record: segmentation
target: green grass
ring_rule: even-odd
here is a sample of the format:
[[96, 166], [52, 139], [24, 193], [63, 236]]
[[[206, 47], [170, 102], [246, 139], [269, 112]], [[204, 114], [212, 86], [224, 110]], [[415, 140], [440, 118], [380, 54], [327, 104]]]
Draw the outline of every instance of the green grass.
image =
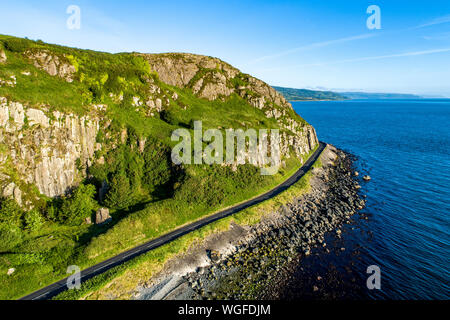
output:
[[[15, 299], [65, 277], [67, 265], [78, 265], [83, 269], [95, 264], [126, 250], [164, 234], [176, 228], [226, 207], [253, 197], [276, 186], [293, 174], [299, 167], [297, 160], [292, 159], [285, 171], [273, 177], [268, 181], [253, 189], [238, 189], [223, 202], [211, 208], [205, 204], [189, 204], [182, 200], [168, 199], [151, 203], [142, 210], [132, 212], [116, 217], [111, 228], [94, 226], [68, 227], [49, 222], [39, 232], [27, 234], [22, 243], [14, 248], [13, 253], [0, 255], [0, 299]], [[43, 258], [38, 261], [27, 261], [20, 265], [15, 264], [14, 257], [31, 253], [41, 253]], [[11, 276], [7, 276], [6, 273], [9, 267], [16, 267], [16, 272]]]
[[[306, 193], [310, 190], [310, 178], [313, 176], [310, 170], [296, 183], [289, 188], [273, 198], [237, 213], [231, 216], [212, 223], [198, 230], [192, 232], [168, 244], [151, 251], [112, 269], [83, 283], [79, 290], [69, 290], [62, 293], [54, 298], [56, 300], [74, 300], [83, 298], [92, 299], [106, 299], [111, 296], [121, 299], [128, 299], [130, 292], [140, 284], [149, 279], [164, 267], [164, 264], [170, 259], [185, 252], [193, 245], [197, 245], [212, 234], [229, 230], [232, 223], [240, 225], [253, 225], [259, 223], [264, 216], [279, 209], [282, 206], [296, 197]], [[314, 167], [322, 167], [320, 159], [315, 162]]]
[[[261, 176], [259, 169], [250, 165], [239, 166], [237, 173], [225, 166], [187, 165], [180, 168], [169, 167], [170, 174], [167, 178], [157, 164], [164, 164], [166, 154], [157, 154], [162, 149], [169, 149], [176, 144], [169, 139], [173, 130], [182, 127], [191, 130], [193, 121], [202, 119], [204, 131], [211, 128], [228, 129], [276, 129], [280, 127], [275, 119], [268, 119], [263, 112], [268, 108], [280, 108], [276, 105], [268, 106], [263, 110], [256, 109], [235, 93], [223, 100], [210, 101], [196, 97], [190, 88], [179, 88], [162, 83], [143, 57], [132, 53], [111, 54], [65, 47], [0, 35], [0, 50], [6, 51], [7, 63], [0, 65], [0, 78], [17, 77], [17, 85], [13, 87], [0, 87], [0, 95], [35, 108], [72, 113], [83, 116], [93, 113], [106, 117], [100, 122], [101, 129], [97, 141], [102, 143], [102, 151], [96, 154], [97, 158], [105, 156], [106, 164], [91, 166], [89, 179], [85, 182], [98, 186], [104, 179], [110, 183], [117, 176], [123, 174], [129, 179], [130, 193], [133, 197], [125, 208], [111, 208], [113, 219], [111, 224], [103, 226], [70, 226], [50, 218], [48, 212], [53, 200], [38, 194], [36, 188], [21, 183], [14, 166], [7, 161], [0, 171], [11, 176], [24, 193], [46, 219], [44, 225], [36, 231], [24, 230], [18, 234], [14, 243], [3, 243], [8, 249], [0, 252], [0, 299], [15, 299], [65, 277], [67, 265], [76, 265], [85, 268], [192, 221], [267, 191], [286, 179], [300, 166], [300, 161], [294, 157], [286, 160], [286, 166], [275, 176]], [[72, 64], [76, 70], [71, 83], [37, 68], [27, 57], [27, 52], [35, 52], [39, 50], [47, 50], [64, 62]], [[145, 107], [135, 107], [131, 105], [133, 97], [139, 97], [144, 102], [148, 99], [169, 99], [163, 114], [149, 117]], [[155, 161], [137, 152], [137, 141], [146, 138], [149, 152], [156, 155]], [[161, 262], [187, 244], [182, 241], [179, 248], [176, 241], [169, 246], [171, 250], [161, 252]], [[228, 83], [231, 87], [247, 85], [247, 75], [239, 74]], [[105, 104], [109, 107], [104, 114], [95, 113], [92, 104]], [[296, 119], [300, 124], [307, 124], [292, 110], [287, 110], [287, 117]], [[24, 139], [33, 140], [32, 131], [29, 127], [23, 131]], [[149, 82], [161, 88], [161, 93], [150, 93]], [[122, 145], [119, 137], [125, 128], [128, 134], [128, 140]], [[156, 176], [158, 182], [148, 183], [146, 176]], [[16, 270], [13, 275], [7, 276], [6, 271], [13, 266]], [[0, 145], [0, 153], [8, 153], [8, 146]], [[112, 124], [105, 130], [105, 123], [110, 120]], [[123, 101], [113, 98], [123, 94]], [[178, 95], [178, 100], [171, 99], [174, 93]], [[31, 73], [27, 76], [21, 73], [26, 71]], [[161, 189], [167, 190], [166, 194], [160, 193]]]

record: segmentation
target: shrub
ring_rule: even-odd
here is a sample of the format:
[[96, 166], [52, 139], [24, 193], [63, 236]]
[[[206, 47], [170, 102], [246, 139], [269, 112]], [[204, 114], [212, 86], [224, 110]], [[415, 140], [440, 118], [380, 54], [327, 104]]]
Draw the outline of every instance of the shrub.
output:
[[23, 238], [23, 231], [16, 227], [12, 227], [4, 224], [0, 224], [0, 253], [8, 252], [9, 251], [17, 245], [21, 243]]
[[130, 182], [128, 178], [122, 173], [114, 175], [111, 181], [110, 185], [110, 189], [106, 196], [105, 203], [108, 207], [113, 208], [121, 209], [126, 208], [133, 204], [134, 200], [133, 199], [133, 194], [130, 187]]
[[156, 187], [161, 186], [167, 186], [171, 179], [172, 174], [172, 170], [170, 161], [170, 149], [162, 144], [152, 140], [150, 140], [147, 144], [143, 155], [145, 164], [144, 165], [143, 184], [149, 191], [153, 191]]
[[18, 229], [22, 228], [22, 218], [24, 213], [20, 206], [19, 206], [15, 200], [11, 199], [4, 199], [0, 201], [0, 223], [8, 226], [12, 228], [18, 228]]
[[87, 217], [90, 217], [97, 206], [97, 204], [94, 198], [96, 191], [95, 187], [89, 184], [87, 185], [81, 184], [73, 193], [69, 198], [63, 200], [62, 206], [57, 215], [59, 221], [63, 223], [67, 223], [73, 225], [78, 225], [82, 223]]
[[21, 242], [23, 237], [22, 224], [23, 211], [14, 199], [2, 199], [0, 202], [0, 252], [6, 252], [10, 250], [15, 246]]
[[54, 198], [47, 204], [46, 213], [47, 220], [48, 219], [52, 221], [57, 222], [59, 221], [58, 217], [59, 211], [62, 205], [62, 199], [60, 198]]
[[177, 126], [180, 125], [180, 121], [177, 116], [176, 113], [171, 110], [163, 110], [162, 112], [161, 110], [160, 116], [161, 120], [162, 120], [169, 124]]
[[44, 223], [44, 219], [40, 212], [34, 209], [32, 210], [31, 210], [25, 214], [25, 220], [26, 228], [31, 231], [35, 231], [39, 229], [43, 224]]
[[4, 44], [5, 48], [6, 49], [12, 52], [16, 52], [21, 53], [23, 52], [30, 47], [30, 41], [25, 39], [24, 39], [14, 38], [16, 39], [12, 39], [4, 40]]

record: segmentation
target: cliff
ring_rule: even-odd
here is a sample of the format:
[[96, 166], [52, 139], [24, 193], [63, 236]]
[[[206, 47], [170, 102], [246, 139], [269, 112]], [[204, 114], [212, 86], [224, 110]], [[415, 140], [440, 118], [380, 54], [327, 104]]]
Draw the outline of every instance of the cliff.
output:
[[[217, 58], [181, 53], [155, 54], [126, 53], [114, 54], [71, 48], [0, 35], [0, 283], [0, 299], [17, 298], [66, 276], [67, 266], [77, 263], [83, 266], [90, 266], [199, 218], [266, 192], [287, 179], [319, 143], [314, 128], [301, 118], [283, 96], [264, 82], [242, 72]], [[200, 119], [204, 130], [217, 129], [224, 135], [228, 129], [278, 129], [281, 137], [279, 170], [273, 175], [260, 175], [264, 162], [240, 164], [236, 159], [234, 163], [206, 165], [185, 164], [175, 165], [171, 158], [171, 152], [176, 143], [171, 138], [173, 131], [182, 128], [191, 133]]]
[[[64, 194], [68, 188], [80, 182], [85, 172], [79, 169], [76, 162], [85, 163], [88, 167], [95, 151], [99, 150], [101, 146], [95, 142], [99, 127], [99, 118], [89, 116], [79, 117], [72, 114], [66, 114], [56, 111], [51, 112], [46, 109], [41, 110], [27, 107], [18, 102], [9, 101], [4, 97], [0, 97], [0, 139], [3, 149], [0, 165], [2, 169], [3, 196], [7, 197], [13, 195], [19, 204], [23, 204], [19, 185], [35, 185], [40, 193], [50, 197]], [[28, 207], [31, 202], [25, 203]]]
[[[86, 169], [100, 159], [95, 159], [95, 152], [102, 149], [102, 143], [107, 151], [117, 146], [117, 132], [106, 132], [115, 115], [104, 112], [112, 105], [127, 105], [129, 112], [136, 113], [143, 118], [156, 118], [160, 121], [166, 121], [160, 114], [176, 113], [183, 109], [193, 109], [196, 102], [201, 100], [227, 102], [234, 95], [253, 108], [261, 110], [266, 118], [275, 120], [277, 125], [282, 131], [282, 156], [289, 158], [292, 151], [298, 158], [306, 154], [318, 144], [315, 130], [296, 114], [281, 94], [262, 81], [244, 73], [219, 59], [200, 55], [175, 53], [161, 54], [125, 54], [120, 57], [133, 57], [135, 70], [138, 62], [141, 73], [138, 84], [134, 83], [135, 79], [127, 79], [128, 70], [123, 70], [121, 75], [111, 66], [92, 76], [98, 66], [82, 65], [93, 53], [86, 51], [43, 44], [10, 37], [3, 37], [3, 44], [0, 49], [0, 142], [4, 148], [2, 153], [0, 185], [3, 196], [8, 197], [14, 194], [17, 201], [22, 204], [22, 189], [33, 190], [28, 186], [35, 186], [39, 192], [31, 196], [38, 199], [40, 194], [50, 197], [62, 195], [86, 177]], [[47, 78], [43, 73], [51, 77], [51, 86], [60, 85], [61, 91], [56, 103], [40, 93], [48, 89]], [[191, 92], [198, 100], [190, 100], [191, 105], [177, 104], [184, 92]], [[110, 137], [97, 143], [98, 131], [107, 129], [103, 133]], [[117, 77], [109, 90], [104, 90], [112, 76]], [[126, 139], [127, 131], [126, 124], [121, 130], [122, 140]], [[84, 98], [75, 106], [71, 96]], [[85, 92], [79, 92], [82, 84], [87, 87]], [[32, 201], [28, 199], [25, 204], [30, 206]], [[141, 143], [146, 140], [142, 136]]]

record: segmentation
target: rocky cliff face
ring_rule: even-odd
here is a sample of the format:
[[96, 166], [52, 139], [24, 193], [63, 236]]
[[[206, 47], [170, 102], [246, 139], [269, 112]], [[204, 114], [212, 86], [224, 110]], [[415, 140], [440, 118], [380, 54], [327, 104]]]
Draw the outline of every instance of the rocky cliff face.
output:
[[9, 101], [4, 97], [0, 97], [0, 143], [2, 147], [0, 159], [0, 168], [1, 172], [0, 183], [5, 197], [14, 196], [19, 204], [30, 206], [32, 201], [23, 204], [22, 194], [27, 185], [35, 185], [40, 193], [50, 197], [64, 194], [68, 188], [76, 184], [85, 173], [80, 168], [89, 165], [95, 151], [102, 147], [96, 143], [96, 138], [99, 127], [99, 119], [88, 116], [80, 117], [70, 114], [64, 114], [57, 111], [51, 112], [43, 108], [42, 110], [31, 108], [17, 102]]
[[[68, 62], [63, 61], [61, 58], [56, 55], [54, 55], [48, 50], [35, 50], [33, 51], [29, 50], [25, 54], [33, 63], [36, 68], [41, 69], [45, 71], [52, 76], [58, 76], [68, 82], [73, 82], [73, 75], [76, 71], [76, 68]], [[67, 59], [64, 55], [64, 60], [67, 60]]]
[[145, 54], [141, 55], [148, 61], [152, 69], [158, 73], [160, 80], [168, 84], [182, 88], [191, 88], [197, 96], [211, 100], [230, 96], [232, 93], [236, 93], [247, 100], [256, 107], [263, 109], [266, 104], [274, 103], [282, 107], [289, 107], [289, 105], [282, 95], [262, 81], [248, 75], [244, 75], [237, 69], [219, 59], [200, 55], [173, 53], [166, 54]]
[[247, 101], [250, 105], [263, 111], [268, 118], [275, 118], [281, 128], [286, 130], [282, 134], [281, 154], [289, 158], [291, 147], [299, 157], [311, 151], [318, 143], [317, 135], [313, 127], [305, 122], [294, 113], [292, 106], [281, 94], [264, 82], [249, 75], [243, 74], [237, 69], [219, 59], [201, 55], [174, 53], [167, 54], [145, 54], [141, 55], [148, 61], [152, 69], [158, 73], [159, 79], [167, 84], [183, 88], [190, 88], [198, 97], [210, 100], [220, 99], [224, 100], [232, 94], [236, 94]]
[[[94, 160], [94, 154], [96, 150], [114, 148], [118, 143], [126, 141], [126, 128], [121, 132], [121, 138], [117, 139], [115, 133], [111, 134], [106, 128], [111, 122], [104, 113], [108, 108], [107, 104], [90, 105], [88, 114], [80, 116], [70, 113], [62, 113], [50, 105], [29, 105], [10, 98], [0, 96], [0, 196], [13, 197], [22, 205], [32, 206], [33, 198], [39, 198], [40, 194], [50, 197], [62, 195], [70, 188], [77, 185], [86, 172], [86, 168], [94, 161], [101, 162], [102, 158]], [[145, 77], [146, 94], [138, 93], [128, 102], [121, 91], [108, 93], [111, 103], [122, 105], [127, 103], [137, 112], [144, 110], [143, 117], [155, 117], [169, 107], [172, 101], [177, 101], [178, 94], [163, 84], [189, 90], [200, 99], [225, 101], [233, 95], [238, 96], [246, 101], [249, 105], [262, 111], [266, 117], [275, 119], [281, 130], [281, 143], [280, 150], [283, 157], [290, 157], [292, 151], [300, 158], [317, 146], [318, 142], [315, 130], [295, 113], [292, 107], [281, 94], [262, 81], [241, 72], [230, 65], [216, 58], [191, 54], [134, 54], [148, 62], [152, 72], [157, 73], [157, 78]], [[66, 83], [81, 82], [84, 75], [78, 75], [78, 68], [71, 63], [77, 60], [73, 56], [37, 48], [21, 53], [26, 65], [27, 70], [33, 66]], [[30, 78], [30, 72], [22, 70], [13, 74], [9, 71], [4, 73], [9, 78], [0, 79], [0, 87], [8, 88], [8, 93], [13, 93], [21, 85], [17, 83], [16, 75], [25, 75]], [[108, 123], [103, 128], [107, 141], [103, 146], [95, 142], [101, 123]], [[0, 65], [8, 65], [9, 60], [4, 50], [0, 48]], [[106, 72], [106, 78], [96, 81], [91, 79], [91, 83], [101, 86], [109, 78]], [[143, 150], [145, 145], [145, 136], [138, 146]]]

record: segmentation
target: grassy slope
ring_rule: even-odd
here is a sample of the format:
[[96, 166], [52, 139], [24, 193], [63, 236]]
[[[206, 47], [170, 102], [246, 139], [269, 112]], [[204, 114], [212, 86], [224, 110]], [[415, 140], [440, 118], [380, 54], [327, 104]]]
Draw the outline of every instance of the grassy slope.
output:
[[[260, 222], [262, 218], [266, 215], [276, 211], [294, 198], [306, 193], [310, 190], [309, 180], [313, 175], [309, 172], [292, 186], [275, 197], [233, 215], [210, 224], [198, 230], [192, 232], [174, 241], [127, 262], [110, 270], [83, 283], [79, 290], [71, 290], [63, 292], [53, 299], [58, 300], [93, 299], [108, 299], [111, 295], [123, 299], [130, 299], [129, 295], [134, 289], [157, 273], [163, 269], [165, 263], [176, 256], [185, 253], [192, 245], [198, 245], [205, 239], [212, 234], [229, 230], [231, 224], [246, 225], [254, 225]], [[323, 166], [319, 158], [312, 167], [319, 167]]]
[[[204, 128], [278, 128], [274, 119], [267, 119], [263, 112], [249, 105], [235, 94], [223, 102], [219, 100], [212, 102], [197, 98], [190, 90], [169, 86], [160, 82], [157, 76], [143, 59], [132, 54], [110, 54], [57, 46], [0, 35], [0, 49], [5, 46], [8, 59], [7, 64], [0, 66], [0, 79], [14, 75], [18, 78], [16, 88], [0, 87], [0, 96], [38, 108], [42, 105], [50, 106], [52, 110], [58, 110], [83, 115], [90, 112], [93, 104], [108, 104], [106, 116], [114, 122], [108, 130], [118, 133], [125, 127], [139, 137], [151, 137], [170, 147], [172, 143], [170, 137], [172, 130], [189, 124], [193, 120], [203, 119]], [[162, 234], [176, 227], [225, 207], [252, 197], [275, 186], [284, 180], [300, 166], [300, 161], [292, 158], [286, 162], [286, 167], [274, 176], [260, 177], [258, 169], [242, 166], [235, 174], [228, 168], [201, 166], [187, 166], [185, 172], [186, 178], [179, 183], [181, 189], [185, 183], [192, 183], [191, 193], [184, 193], [182, 197], [154, 198], [146, 188], [138, 188], [140, 200], [127, 210], [113, 210], [113, 222], [107, 226], [70, 226], [48, 220], [39, 230], [23, 232], [21, 243], [0, 254], [0, 299], [15, 299], [66, 276], [66, 267], [75, 264], [85, 268], [138, 244]], [[33, 66], [24, 56], [26, 50], [34, 51], [44, 49], [49, 50], [63, 61], [68, 61], [77, 68], [73, 83], [69, 83], [57, 77], [53, 77]], [[148, 81], [158, 85], [166, 96], [171, 97], [174, 91], [179, 97], [176, 102], [170, 98], [170, 105], [167, 109], [169, 120], [157, 117], [146, 117], [145, 107], [131, 107], [132, 96], [137, 96], [144, 100], [149, 96]], [[196, 196], [198, 185], [205, 183], [205, 193], [211, 189], [211, 197], [222, 197], [210, 199], [206, 193], [196, 204], [189, 201], [189, 197]], [[125, 96], [122, 103], [110, 97], [110, 93]], [[12, 277], [5, 274], [10, 267], [17, 268]], [[30, 76], [22, 75], [23, 70], [31, 72]], [[128, 146], [131, 152], [134, 146]], [[43, 206], [42, 215], [46, 214]]]

